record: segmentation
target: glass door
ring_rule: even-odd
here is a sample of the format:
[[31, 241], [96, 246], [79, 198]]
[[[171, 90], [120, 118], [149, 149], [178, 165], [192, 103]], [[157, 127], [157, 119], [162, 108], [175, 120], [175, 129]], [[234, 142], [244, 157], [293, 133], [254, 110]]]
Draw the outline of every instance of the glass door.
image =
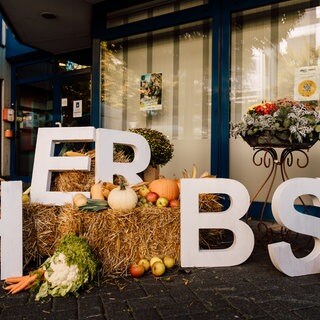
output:
[[61, 126], [89, 126], [91, 123], [91, 82], [90, 73], [86, 73], [88, 74], [79, 75], [66, 78], [61, 80], [60, 90], [61, 100], [61, 106], [60, 110], [61, 114]]
[[53, 119], [53, 98], [52, 81], [42, 81], [38, 82], [17, 85], [16, 92], [17, 97], [16, 101], [17, 105], [16, 131], [14, 141], [14, 157], [13, 161], [14, 165], [14, 176], [17, 177], [31, 176], [33, 165], [34, 154], [38, 129], [40, 127], [51, 127]]
[[85, 74], [71, 75], [58, 78], [56, 81], [50, 80], [16, 85], [16, 92], [17, 116], [16, 127], [16, 131], [13, 143], [13, 176], [25, 180], [29, 180], [32, 175], [33, 164], [38, 128], [42, 127], [65, 126], [89, 126], [91, 123], [91, 86], [90, 73]]

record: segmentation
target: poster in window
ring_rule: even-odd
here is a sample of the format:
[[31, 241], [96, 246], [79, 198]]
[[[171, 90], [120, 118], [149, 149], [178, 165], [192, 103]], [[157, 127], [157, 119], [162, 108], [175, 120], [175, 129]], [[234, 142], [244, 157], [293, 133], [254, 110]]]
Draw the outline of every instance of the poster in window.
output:
[[162, 110], [162, 73], [148, 73], [141, 75], [140, 88], [140, 111]]
[[298, 101], [319, 101], [319, 89], [320, 81], [319, 74], [320, 68], [317, 66], [308, 66], [306, 67], [301, 67], [296, 69], [295, 78], [294, 99]]
[[82, 100], [74, 100], [73, 103], [73, 118], [77, 118], [82, 117]]

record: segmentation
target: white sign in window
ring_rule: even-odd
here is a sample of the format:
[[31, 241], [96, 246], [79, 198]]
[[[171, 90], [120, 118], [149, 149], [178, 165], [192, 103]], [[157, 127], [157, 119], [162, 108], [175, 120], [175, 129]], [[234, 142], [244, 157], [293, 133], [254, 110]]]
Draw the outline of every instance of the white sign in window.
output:
[[82, 100], [74, 100], [73, 103], [73, 117], [76, 118], [82, 117]]

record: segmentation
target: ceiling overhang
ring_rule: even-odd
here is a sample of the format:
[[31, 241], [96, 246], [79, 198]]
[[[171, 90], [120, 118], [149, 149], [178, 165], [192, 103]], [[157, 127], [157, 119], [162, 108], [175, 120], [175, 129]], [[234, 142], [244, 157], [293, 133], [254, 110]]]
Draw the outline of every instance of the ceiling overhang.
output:
[[25, 45], [54, 54], [59, 54], [91, 47], [92, 10], [92, 6], [97, 3], [104, 1], [102, 0], [65, 0], [61, 1], [53, 0], [27, 0], [22, 2], [21, 0], [0, 0], [0, 9], [7, 23], [19, 41]]

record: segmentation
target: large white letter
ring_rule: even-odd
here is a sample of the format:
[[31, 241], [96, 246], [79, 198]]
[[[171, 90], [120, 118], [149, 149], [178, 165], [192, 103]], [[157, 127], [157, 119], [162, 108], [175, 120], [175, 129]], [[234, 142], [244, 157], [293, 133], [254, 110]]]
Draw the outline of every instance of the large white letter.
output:
[[23, 232], [22, 223], [22, 181], [13, 181], [9, 182], [1, 182], [1, 217], [0, 224], [1, 246], [1, 279], [13, 276], [20, 276], [23, 272], [23, 249], [22, 236]]
[[272, 199], [272, 208], [273, 216], [279, 224], [295, 232], [307, 235], [313, 236], [315, 243], [313, 250], [310, 254], [302, 258], [296, 258], [292, 252], [290, 244], [284, 242], [280, 242], [268, 245], [269, 254], [272, 262], [277, 269], [290, 276], [297, 276], [320, 273], [320, 222], [319, 218], [300, 213], [294, 208], [294, 203], [297, 198], [302, 195], [313, 195], [320, 200], [320, 180], [311, 178], [293, 178], [282, 183], [276, 190]]
[[[184, 267], [210, 267], [231, 266], [243, 263], [251, 254], [254, 246], [254, 235], [250, 227], [244, 222], [239, 219], [245, 215], [249, 207], [250, 201], [249, 195], [247, 189], [240, 183], [234, 180], [228, 179], [208, 179], [181, 179], [181, 265]], [[199, 229], [211, 229], [228, 229], [232, 231], [234, 235], [234, 240], [232, 245], [226, 249], [204, 250], [199, 250]], [[199, 194], [203, 193], [227, 194], [230, 198], [230, 206], [227, 210], [220, 212], [211, 212], [199, 213]]]
[[[117, 174], [125, 177], [130, 184], [138, 183], [142, 180], [136, 173], [142, 172], [149, 164], [151, 155], [150, 147], [146, 139], [142, 136], [136, 133], [113, 130], [105, 129], [97, 129], [96, 134], [96, 174], [95, 181], [113, 181], [113, 176]], [[131, 146], [134, 151], [134, 158], [132, 162], [128, 163], [113, 162], [113, 154], [114, 144], [118, 144], [125, 144]]]
[[[72, 201], [72, 195], [76, 192], [50, 192], [51, 178], [52, 171], [81, 170], [90, 171], [90, 157], [55, 157], [54, 152], [55, 142], [93, 142], [95, 139], [95, 127], [61, 127], [59, 128], [39, 128], [38, 131], [34, 162], [31, 187], [31, 201], [46, 204], [64, 205], [66, 203]], [[91, 196], [89, 192], [84, 193], [87, 197]]]

